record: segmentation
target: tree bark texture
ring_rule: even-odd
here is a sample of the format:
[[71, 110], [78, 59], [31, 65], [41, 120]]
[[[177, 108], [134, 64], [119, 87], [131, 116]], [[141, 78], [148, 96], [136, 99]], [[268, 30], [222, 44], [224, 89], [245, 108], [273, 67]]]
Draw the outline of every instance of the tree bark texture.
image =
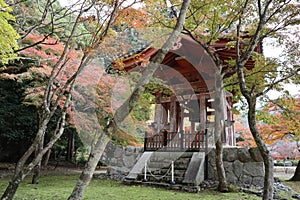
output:
[[217, 70], [215, 76], [215, 93], [214, 97], [215, 101], [214, 105], [215, 109], [215, 134], [216, 156], [216, 165], [219, 184], [218, 186], [218, 190], [222, 192], [228, 192], [228, 187], [226, 177], [226, 175], [223, 162], [223, 151], [222, 136], [224, 133], [225, 129], [224, 124], [225, 126], [224, 119], [225, 121], [224, 106], [224, 99], [223, 84], [223, 80], [219, 70]]
[[99, 160], [105, 149], [107, 144], [108, 143], [110, 139], [106, 134], [102, 133], [93, 149], [92, 149], [87, 162], [78, 180], [76, 185], [73, 190], [73, 191], [68, 199], [69, 200], [75, 200], [82, 199], [86, 188], [90, 182], [92, 178], [94, 172]]
[[48, 164], [52, 150], [50, 149], [49, 149], [46, 154], [43, 164], [44, 167], [45, 165], [45, 168]]
[[72, 162], [74, 161], [74, 155], [73, 153], [75, 149], [75, 136], [73, 132], [70, 132], [68, 138], [68, 146], [67, 144], [68, 148], [67, 153], [66, 160]]
[[[39, 182], [41, 167], [41, 165], [42, 159], [41, 159], [38, 164], [34, 167], [32, 180], [32, 184], [38, 184]], [[36, 156], [43, 150], [44, 142], [44, 137], [42, 137], [35, 151], [35, 156]]]
[[264, 184], [263, 195], [263, 200], [272, 200], [273, 198], [273, 191], [274, 193], [273, 185], [274, 181], [273, 172], [274, 165], [273, 164], [273, 160], [269, 151], [260, 134], [256, 124], [256, 104], [257, 96], [248, 90], [246, 83], [242, 65], [237, 65], [237, 70], [239, 81], [240, 88], [243, 95], [246, 98], [248, 106], [248, 122], [251, 133], [260, 152], [263, 159], [264, 164], [265, 168]]
[[300, 181], [300, 161], [298, 161], [298, 164], [296, 168], [295, 172], [293, 176], [290, 180], [293, 181]]
[[[97, 143], [97, 147], [93, 148], [91, 152], [87, 163], [85, 168], [82, 173], [75, 186], [72, 193], [68, 199], [71, 200], [82, 200], [85, 190], [89, 183], [93, 175], [96, 165], [95, 165], [99, 160], [101, 155], [97, 155], [104, 151], [104, 149], [108, 141], [106, 141], [106, 137], [110, 137], [113, 133], [114, 135], [118, 129], [117, 124], [121, 123], [128, 115], [131, 111], [136, 105], [145, 88], [145, 86], [151, 79], [163, 60], [165, 56], [174, 45], [178, 38], [183, 28], [185, 21], [186, 14], [191, 0], [187, 0], [182, 3], [179, 17], [178, 17], [176, 25], [173, 31], [168, 39], [157, 54], [151, 61], [149, 65], [146, 67], [142, 73], [142, 77], [135, 88], [130, 96], [116, 111], [113, 119], [110, 120], [107, 126], [103, 129], [104, 136], [100, 137]], [[105, 141], [101, 141], [102, 138]]]
[[274, 180], [273, 173], [274, 169], [274, 165], [273, 160], [270, 153], [259, 132], [256, 123], [256, 119], [255, 115], [256, 111], [256, 97], [253, 97], [248, 100], [249, 109], [248, 112], [248, 119], [249, 127], [250, 129], [257, 146], [263, 158], [263, 160], [265, 168], [264, 185], [263, 200], [269, 200], [273, 199], [273, 194], [274, 190], [273, 188]]

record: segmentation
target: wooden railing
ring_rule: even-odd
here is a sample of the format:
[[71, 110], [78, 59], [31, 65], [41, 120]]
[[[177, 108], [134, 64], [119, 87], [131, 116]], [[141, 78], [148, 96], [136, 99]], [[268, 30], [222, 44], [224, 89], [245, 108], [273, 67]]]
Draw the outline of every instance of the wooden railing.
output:
[[205, 147], [205, 134], [204, 132], [200, 133], [191, 133], [175, 132], [171, 132], [163, 131], [155, 134], [147, 132], [145, 133], [144, 146], [144, 150], [147, 151], [154, 151], [158, 150], [165, 151], [204, 151]]

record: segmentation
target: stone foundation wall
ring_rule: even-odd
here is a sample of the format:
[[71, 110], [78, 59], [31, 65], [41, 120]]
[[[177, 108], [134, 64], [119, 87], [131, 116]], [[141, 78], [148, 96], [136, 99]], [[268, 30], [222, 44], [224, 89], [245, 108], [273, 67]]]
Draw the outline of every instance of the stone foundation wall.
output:
[[[263, 186], [264, 178], [264, 167], [263, 160], [260, 153], [257, 148], [245, 149], [247, 148], [229, 147], [224, 147], [223, 160], [226, 173], [227, 180], [231, 183], [237, 185], [248, 185]], [[215, 149], [211, 149], [208, 155], [208, 179], [213, 180], [217, 180], [217, 175], [215, 161]]]
[[[263, 160], [257, 148], [253, 148], [249, 149], [236, 147], [224, 147], [223, 160], [226, 173], [227, 180], [231, 183], [237, 185], [248, 185], [263, 186], [264, 174], [264, 167]], [[136, 147], [130, 146], [126, 147], [118, 146], [109, 143], [106, 148], [105, 152], [100, 161], [102, 163], [108, 165], [108, 175], [116, 177], [121, 179], [126, 176], [138, 160], [142, 154], [144, 149], [143, 147]], [[208, 180], [217, 180], [217, 175], [215, 161], [215, 149], [211, 149], [208, 154]]]
[[145, 148], [141, 147], [127, 146], [128, 147], [119, 146], [109, 143], [107, 146], [105, 151], [103, 155], [100, 160], [101, 163], [107, 165], [108, 167], [108, 171], [109, 175], [118, 175], [122, 176], [127, 175], [132, 168], [138, 160], [142, 154]]

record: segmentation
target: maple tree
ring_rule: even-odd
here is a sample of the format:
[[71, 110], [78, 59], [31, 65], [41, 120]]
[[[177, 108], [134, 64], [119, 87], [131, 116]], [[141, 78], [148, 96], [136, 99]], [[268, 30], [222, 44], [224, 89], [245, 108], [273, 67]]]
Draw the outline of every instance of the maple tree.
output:
[[235, 115], [234, 117], [235, 121], [234, 126], [235, 130], [235, 134], [238, 135], [240, 135], [236, 138], [237, 144], [237, 146], [241, 146], [250, 148], [251, 147], [256, 147], [255, 142], [251, 133], [248, 126], [247, 127], [247, 122], [245, 118], [240, 115]]
[[[257, 98], [266, 95], [272, 88], [279, 88], [280, 84], [281, 84], [292, 77], [296, 77], [300, 69], [297, 65], [297, 61], [294, 59], [288, 64], [270, 62], [262, 56], [255, 56], [255, 65], [254, 72], [255, 76], [248, 76], [249, 72], [245, 68], [246, 61], [253, 55], [253, 51], [259, 42], [263, 42], [266, 37], [275, 37], [279, 35], [278, 40], [285, 39], [290, 40], [281, 33], [283, 32], [290, 32], [292, 27], [298, 23], [297, 14], [299, 7], [294, 5], [292, 1], [283, 2], [271, 1], [258, 1], [257, 4], [254, 4], [257, 9], [257, 15], [253, 13], [247, 13], [243, 11], [239, 17], [236, 34], [236, 61], [235, 61], [240, 91], [246, 100], [248, 107], [248, 121], [250, 129], [256, 144], [263, 158], [265, 167], [264, 188], [263, 199], [273, 199], [273, 170], [274, 164], [270, 152], [263, 140], [257, 126], [256, 111], [256, 106]], [[253, 35], [250, 40], [246, 41], [247, 46], [245, 52], [241, 48], [244, 44], [240, 39], [246, 27], [250, 27], [249, 33]], [[246, 1], [241, 5], [245, 8], [252, 5]], [[289, 54], [289, 58], [293, 58], [295, 52], [293, 49]], [[252, 16], [257, 18], [255, 28], [253, 25]]]
[[[48, 63], [50, 67], [50, 73], [48, 77], [46, 77], [46, 84], [41, 86], [42, 98], [42, 103], [39, 118], [39, 123], [36, 136], [31, 145], [19, 160], [16, 166], [15, 172], [1, 199], [12, 199], [19, 185], [22, 181], [35, 167], [40, 165], [41, 160], [44, 154], [50, 149], [63, 133], [65, 128], [67, 111], [70, 109], [71, 93], [78, 75], [90, 59], [93, 54], [92, 50], [102, 39], [107, 33], [117, 7], [120, 5], [116, 2], [113, 6], [111, 12], [107, 14], [106, 22], [99, 18], [98, 21], [104, 24], [103, 26], [95, 26], [95, 30], [89, 29], [90, 36], [91, 34], [89, 45], [82, 50], [82, 54], [78, 57], [79, 61], [74, 64], [70, 58], [73, 52], [72, 50], [74, 38], [76, 38], [76, 30], [79, 24], [83, 23], [82, 18], [83, 14], [90, 10], [91, 8], [102, 9], [106, 9], [107, 3], [103, 2], [92, 2], [86, 1], [80, 2], [80, 7], [74, 12], [70, 9], [61, 9], [55, 5], [56, 1], [46, 1], [43, 7], [41, 19], [38, 23], [29, 28], [29, 30], [22, 39], [23, 41], [27, 37], [33, 36], [30, 33], [38, 28], [44, 28], [49, 25], [53, 28], [43, 34], [43, 38], [37, 42], [27, 45], [25, 43], [25, 48], [20, 48], [19, 51], [33, 51], [30, 53], [37, 53], [33, 47], [35, 46], [39, 48], [49, 48], [45, 46], [53, 33], [53, 29], [58, 28], [59, 30], [61, 24], [56, 21], [53, 21], [59, 11], [64, 11], [64, 13], [75, 13], [71, 22], [63, 24], [71, 27], [66, 30], [70, 30], [65, 41], [62, 49], [56, 49], [58, 59], [56, 60], [51, 48], [43, 54], [39, 55], [41, 57], [47, 57], [48, 53], [54, 61]], [[57, 122], [55, 131], [48, 143], [44, 144], [45, 133], [49, 122], [56, 112], [60, 106], [61, 110], [60, 116]], [[34, 157], [30, 162], [26, 162], [35, 150], [37, 150]], [[55, 44], [59, 42], [57, 38]], [[53, 20], [46, 21], [50, 18]], [[35, 94], [39, 94], [38, 90]], [[39, 61], [41, 59], [35, 59]]]
[[264, 123], [260, 125], [260, 128], [263, 134], [262, 134], [264, 139], [267, 143], [272, 144], [277, 140], [284, 138], [285, 136], [292, 135], [294, 136], [295, 141], [299, 141], [299, 130], [300, 124], [299, 120], [300, 114], [299, 112], [300, 108], [300, 97], [292, 98], [294, 97], [288, 97], [284, 95], [283, 97], [274, 100], [270, 100], [270, 103], [266, 104], [263, 109], [259, 111], [258, 118], [260, 120]]
[[[300, 133], [299, 129], [300, 125], [299, 118], [300, 120], [300, 98], [298, 97], [294, 98], [287, 95], [283, 95], [282, 97], [275, 100], [271, 100], [271, 102], [265, 105], [259, 113], [259, 119], [263, 121], [263, 124], [260, 125], [259, 128], [263, 138], [267, 144], [272, 145], [276, 145], [279, 140], [286, 142], [289, 146], [293, 148], [294, 150], [289, 150], [290, 152], [286, 152], [281, 153], [284, 158], [291, 157], [295, 157], [299, 152], [296, 152], [292, 154], [295, 150], [299, 151]], [[298, 165], [295, 174], [292, 180], [300, 180], [299, 169], [299, 163]], [[295, 142], [296, 144], [294, 147], [291, 142]]]

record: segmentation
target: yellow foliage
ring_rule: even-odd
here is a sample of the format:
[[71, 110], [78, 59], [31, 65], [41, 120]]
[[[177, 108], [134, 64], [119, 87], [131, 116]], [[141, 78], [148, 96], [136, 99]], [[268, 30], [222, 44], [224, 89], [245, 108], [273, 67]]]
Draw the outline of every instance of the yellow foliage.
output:
[[9, 60], [14, 59], [15, 59], [17, 55], [13, 52], [18, 48], [17, 38], [18, 40], [19, 36], [18, 33], [17, 33], [9, 22], [9, 21], [13, 21], [16, 19], [9, 13], [13, 10], [2, 0], [0, 0], [0, 47], [1, 45], [0, 52], [0, 62], [3, 64], [7, 64]]

